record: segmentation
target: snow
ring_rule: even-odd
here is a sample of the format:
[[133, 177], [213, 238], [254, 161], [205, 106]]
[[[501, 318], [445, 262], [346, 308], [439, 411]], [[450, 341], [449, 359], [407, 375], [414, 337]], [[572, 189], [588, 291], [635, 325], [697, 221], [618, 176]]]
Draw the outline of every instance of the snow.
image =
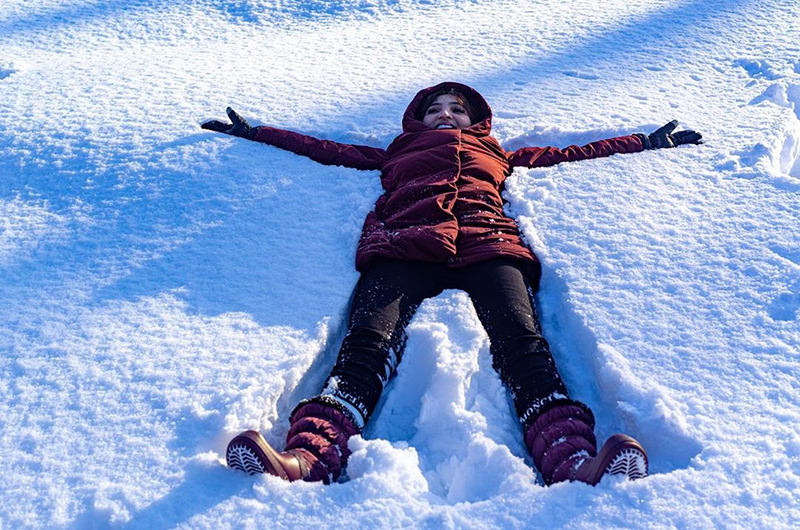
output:
[[[630, 528], [790, 528], [800, 517], [800, 11], [798, 0], [564, 0], [354, 0], [335, 2], [288, 0], [4, 0], [0, 16], [0, 466], [0, 526], [61, 528], [268, 527], [333, 526], [443, 528]], [[336, 356], [350, 293], [357, 278], [352, 261], [363, 218], [381, 192], [376, 173], [324, 166], [266, 146], [203, 131], [197, 125], [231, 106], [249, 119], [341, 141], [384, 146], [397, 134], [403, 109], [417, 90], [448, 79], [476, 86], [496, 111], [494, 134], [509, 150], [525, 145], [566, 145], [657, 128], [673, 118], [705, 135], [705, 144], [529, 170], [517, 169], [507, 183], [508, 208], [544, 265], [538, 301], [544, 329], [572, 395], [591, 405], [598, 419], [598, 438], [625, 431], [641, 440], [649, 452], [652, 475], [645, 480], [542, 486], [531, 467], [506, 393], [491, 365], [488, 340], [465, 293], [450, 291], [424, 303], [410, 327], [407, 353], [363, 437], [353, 438], [348, 481], [328, 486], [243, 476], [222, 466], [226, 442], [240, 430], [254, 428], [280, 446], [293, 405], [318, 390]]]

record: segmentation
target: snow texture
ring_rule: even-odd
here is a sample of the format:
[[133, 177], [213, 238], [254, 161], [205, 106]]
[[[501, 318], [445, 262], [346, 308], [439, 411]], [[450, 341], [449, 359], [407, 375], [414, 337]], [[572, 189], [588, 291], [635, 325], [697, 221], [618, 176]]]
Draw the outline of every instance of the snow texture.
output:
[[[58, 528], [383, 527], [446, 528], [789, 528], [800, 516], [800, 0], [342, 0], [3, 0], [0, 12], [0, 476], [0, 528]], [[336, 140], [384, 146], [398, 133], [401, 114], [416, 90], [448, 79], [479, 89], [496, 111], [495, 134], [508, 150], [525, 145], [567, 145], [656, 128], [672, 118], [705, 134], [706, 144], [514, 172], [506, 187], [507, 206], [545, 266], [538, 302], [545, 331], [572, 395], [595, 409], [600, 440], [619, 431], [638, 437], [649, 450], [652, 475], [645, 480], [542, 486], [532, 468], [505, 391], [491, 365], [487, 339], [467, 295], [451, 291], [424, 303], [410, 327], [407, 353], [363, 437], [353, 439], [348, 481], [328, 486], [245, 476], [222, 465], [226, 442], [240, 430], [254, 428], [280, 446], [295, 402], [317, 392], [336, 356], [351, 290], [358, 277], [352, 265], [362, 221], [381, 191], [376, 173], [326, 167], [271, 147], [203, 131], [197, 125], [232, 106], [255, 123], [272, 124]]]

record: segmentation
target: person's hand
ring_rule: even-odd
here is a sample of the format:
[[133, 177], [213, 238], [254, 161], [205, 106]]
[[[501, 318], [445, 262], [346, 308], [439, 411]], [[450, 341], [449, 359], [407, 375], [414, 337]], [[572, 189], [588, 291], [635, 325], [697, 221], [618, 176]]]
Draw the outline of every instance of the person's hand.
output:
[[247, 121], [230, 107], [225, 110], [232, 123], [226, 123], [216, 120], [212, 120], [201, 124], [201, 128], [248, 139], [252, 139], [255, 135], [258, 129], [257, 127], [251, 127]]
[[701, 144], [702, 135], [696, 131], [688, 130], [673, 132], [678, 124], [678, 120], [672, 120], [649, 135], [645, 135], [640, 133], [636, 134], [641, 138], [645, 149], [669, 148], [684, 144]]

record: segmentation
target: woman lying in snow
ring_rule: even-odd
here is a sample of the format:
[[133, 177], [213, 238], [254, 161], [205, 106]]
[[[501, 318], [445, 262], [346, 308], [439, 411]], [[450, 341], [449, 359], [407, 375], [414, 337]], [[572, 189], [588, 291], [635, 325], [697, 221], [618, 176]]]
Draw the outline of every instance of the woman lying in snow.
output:
[[516, 222], [504, 214], [501, 192], [505, 180], [515, 166], [536, 167], [689, 143], [700, 143], [701, 135], [692, 131], [672, 132], [678, 123], [673, 121], [649, 135], [634, 134], [566, 148], [528, 147], [507, 153], [491, 135], [491, 109], [477, 90], [451, 81], [419, 91], [403, 114], [403, 132], [385, 149], [336, 143], [270, 127], [252, 127], [229, 107], [230, 124], [212, 120], [201, 127], [275, 146], [325, 164], [380, 171], [384, 193], [366, 218], [356, 254], [356, 268], [361, 274], [355, 293], [348, 328], [336, 363], [319, 395], [303, 401], [292, 412], [285, 451], [276, 451], [257, 431], [246, 431], [231, 440], [226, 453], [228, 466], [251, 473], [269, 473], [290, 480], [334, 482], [342, 475], [349, 455], [348, 438], [362, 431], [403, 354], [406, 327], [421, 302], [448, 289], [466, 290], [490, 338], [493, 365], [512, 395], [526, 445], [546, 484], [575, 480], [594, 485], [606, 474], [622, 474], [634, 479], [647, 476], [647, 453], [635, 439], [621, 434], [613, 435], [597, 452], [593, 414], [585, 404], [572, 400], [557, 370], [547, 342], [542, 336], [531, 299], [540, 279], [540, 263], [521, 238]]

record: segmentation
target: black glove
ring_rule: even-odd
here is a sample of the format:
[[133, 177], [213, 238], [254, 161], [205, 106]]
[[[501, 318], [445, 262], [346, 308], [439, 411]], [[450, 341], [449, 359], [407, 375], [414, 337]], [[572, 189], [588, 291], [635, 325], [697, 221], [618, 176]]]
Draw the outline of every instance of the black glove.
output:
[[635, 133], [641, 139], [645, 149], [669, 148], [684, 144], [700, 144], [702, 137], [700, 133], [690, 130], [686, 130], [673, 133], [678, 124], [678, 120], [673, 120], [647, 136], [641, 133]]
[[226, 111], [232, 123], [226, 123], [216, 120], [212, 120], [201, 124], [201, 128], [248, 139], [253, 139], [258, 131], [258, 127], [251, 127], [248, 122], [229, 106]]

